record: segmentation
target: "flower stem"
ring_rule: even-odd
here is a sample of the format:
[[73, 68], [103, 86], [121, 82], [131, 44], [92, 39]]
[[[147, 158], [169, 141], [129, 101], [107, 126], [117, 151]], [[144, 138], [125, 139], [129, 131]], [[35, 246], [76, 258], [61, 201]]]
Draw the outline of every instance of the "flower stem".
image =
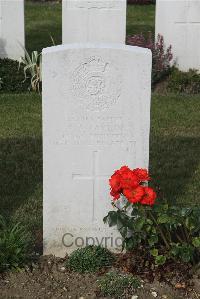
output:
[[153, 221], [156, 225], [158, 230], [159, 230], [161, 237], [163, 240], [163, 241], [165, 244], [168, 250], [169, 248], [170, 250], [170, 246], [162, 230], [157, 222], [157, 221], [151, 212], [150, 210], [149, 213], [149, 214]]

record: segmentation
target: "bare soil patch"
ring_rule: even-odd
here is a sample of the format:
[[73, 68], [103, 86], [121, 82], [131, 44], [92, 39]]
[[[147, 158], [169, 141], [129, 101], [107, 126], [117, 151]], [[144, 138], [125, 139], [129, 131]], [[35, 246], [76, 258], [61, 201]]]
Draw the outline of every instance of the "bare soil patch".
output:
[[[73, 299], [78, 298], [87, 299], [102, 298], [98, 288], [98, 279], [109, 269], [104, 269], [99, 273], [93, 274], [81, 274], [72, 272], [64, 268], [65, 259], [58, 259], [51, 256], [41, 258], [38, 262], [29, 266], [19, 272], [10, 272], [1, 276], [0, 281], [0, 298], [25, 298], [32, 299], [69, 298]], [[121, 254], [117, 256], [117, 261], [112, 270], [120, 271], [128, 273], [132, 273], [142, 279], [142, 287], [131, 294], [125, 294], [124, 298], [131, 298], [138, 295], [138, 299], [149, 299], [153, 298], [164, 299], [180, 299], [184, 298], [191, 299], [196, 299], [200, 298], [200, 276], [197, 270], [194, 274], [190, 266], [180, 265], [167, 265], [166, 268], [153, 269], [149, 262], [146, 266], [142, 265], [142, 260], [138, 259], [134, 256], [129, 254]]]

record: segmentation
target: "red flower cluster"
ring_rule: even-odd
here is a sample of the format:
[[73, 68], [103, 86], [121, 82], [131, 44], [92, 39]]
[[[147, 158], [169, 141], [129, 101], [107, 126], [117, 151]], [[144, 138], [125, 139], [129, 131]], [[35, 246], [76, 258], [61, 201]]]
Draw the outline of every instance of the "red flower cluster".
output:
[[127, 166], [123, 166], [112, 175], [109, 181], [110, 187], [111, 187], [111, 191], [110, 193], [114, 200], [115, 200], [119, 199], [121, 194], [125, 196], [130, 203], [140, 203], [144, 205], [151, 205], [155, 204], [156, 194], [153, 189], [144, 185], [144, 182], [146, 182], [150, 180], [150, 178], [147, 170], [138, 168], [133, 170], [129, 169]]

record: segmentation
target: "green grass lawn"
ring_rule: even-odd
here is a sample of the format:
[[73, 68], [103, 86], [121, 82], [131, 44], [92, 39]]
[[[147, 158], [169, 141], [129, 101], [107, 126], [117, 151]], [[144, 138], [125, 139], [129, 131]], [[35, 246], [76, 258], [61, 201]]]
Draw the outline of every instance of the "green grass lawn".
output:
[[155, 5], [147, 5], [149, 6], [141, 5], [129, 5], [127, 11], [127, 35], [131, 35], [140, 33], [144, 33], [145, 34], [150, 31], [154, 34], [155, 28]]
[[61, 4], [51, 3], [46, 4], [26, 2], [25, 9], [25, 13], [26, 35], [26, 47], [29, 52], [34, 50], [41, 51], [44, 47], [52, 46], [51, 36], [56, 44], [61, 44], [62, 38], [62, 9]]
[[[41, 96], [29, 92], [21, 94], [0, 94], [0, 214], [4, 214], [24, 222], [31, 229], [41, 229], [42, 209], [42, 165]], [[150, 168], [154, 183], [160, 186], [162, 196], [172, 201], [195, 203], [199, 202], [200, 183], [200, 125], [199, 121], [200, 101], [200, 96], [165, 94], [167, 95], [153, 94], [152, 100], [150, 150]], [[57, 44], [61, 42], [61, 6], [57, 4], [40, 4], [26, 3], [26, 26], [27, 48], [31, 50], [40, 50], [44, 47], [51, 45], [50, 34]], [[154, 29], [154, 6], [130, 6], [128, 10], [127, 34], [146, 32]]]
[[151, 124], [150, 147], [150, 169], [155, 182], [161, 189], [161, 194], [167, 199], [173, 202], [176, 201], [182, 203], [199, 203], [200, 179], [200, 159], [199, 155], [200, 149], [200, 125], [199, 121], [200, 101], [200, 95], [194, 96], [176, 95], [170, 94], [162, 96], [154, 94], [152, 97]]
[[[23, 220], [31, 228], [34, 224], [34, 228], [41, 226], [42, 198], [42, 140], [41, 123], [42, 119], [41, 112], [41, 98], [37, 94], [31, 93], [25, 93], [23, 94], [0, 94], [0, 180], [0, 214], [3, 214], [9, 217], [19, 217], [19, 221]], [[28, 207], [28, 213], [25, 212]]]

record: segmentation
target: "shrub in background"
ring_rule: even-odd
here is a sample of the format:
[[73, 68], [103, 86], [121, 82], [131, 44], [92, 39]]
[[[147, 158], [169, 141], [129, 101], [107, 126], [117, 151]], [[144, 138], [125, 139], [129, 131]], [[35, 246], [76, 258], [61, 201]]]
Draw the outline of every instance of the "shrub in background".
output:
[[127, 44], [129, 45], [142, 47], [150, 49], [152, 52], [152, 83], [153, 85], [157, 83], [169, 75], [171, 71], [171, 62], [173, 58], [172, 52], [172, 48], [171, 44], [168, 48], [165, 48], [164, 40], [163, 36], [159, 35], [158, 34], [157, 39], [155, 43], [151, 33], [150, 31], [147, 37], [145, 37], [142, 33], [137, 35], [127, 37]]
[[107, 249], [100, 246], [87, 246], [84, 248], [78, 249], [73, 252], [69, 257], [67, 261], [66, 266], [71, 270], [82, 273], [87, 272], [95, 272], [99, 270], [100, 268], [107, 267], [111, 266], [115, 259], [113, 254]]
[[192, 94], [196, 94], [200, 93], [200, 75], [197, 70], [193, 70], [191, 69], [187, 72], [183, 72], [174, 67], [169, 77], [168, 84], [168, 90], [172, 92], [181, 93]]
[[15, 268], [15, 269], [19, 268], [29, 259], [30, 255], [31, 238], [29, 234], [25, 231], [24, 227], [19, 224], [20, 223], [16, 224], [8, 223], [1, 215], [0, 218], [0, 272]]
[[140, 287], [141, 283], [138, 279], [129, 274], [124, 274], [116, 272], [109, 272], [99, 280], [98, 285], [102, 296], [111, 296], [115, 298], [122, 298], [124, 294], [125, 295], [128, 294], [130, 295], [135, 289]]
[[11, 92], [15, 93], [19, 93], [24, 92], [28, 90], [29, 83], [28, 82], [24, 82], [24, 74], [23, 69], [21, 66], [19, 69], [19, 62], [6, 58], [4, 59], [0, 59], [0, 93]]

